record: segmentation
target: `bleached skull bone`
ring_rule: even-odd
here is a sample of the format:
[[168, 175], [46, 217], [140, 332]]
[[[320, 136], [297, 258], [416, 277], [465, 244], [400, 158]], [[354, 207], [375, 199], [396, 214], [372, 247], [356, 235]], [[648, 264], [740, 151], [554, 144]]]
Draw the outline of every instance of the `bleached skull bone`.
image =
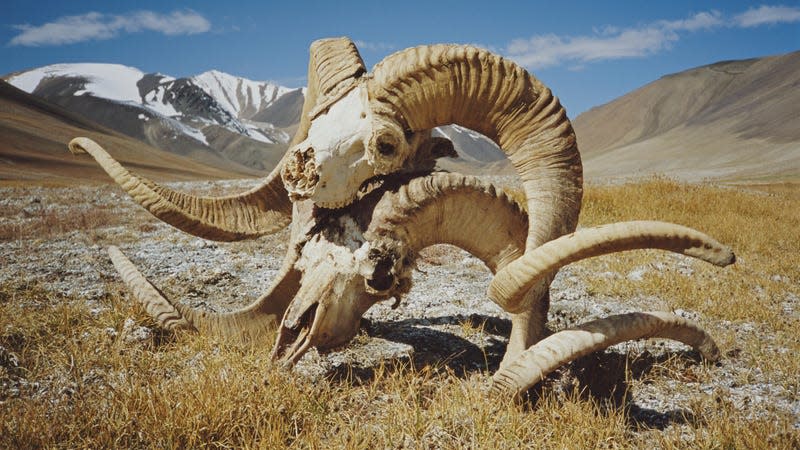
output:
[[[679, 252], [721, 265], [733, 263], [733, 253], [691, 230], [655, 223], [627, 223], [569, 234], [575, 230], [582, 197], [582, 167], [574, 133], [563, 108], [547, 87], [511, 61], [470, 46], [438, 45], [417, 47], [398, 52], [378, 64], [369, 76], [354, 44], [347, 38], [321, 40], [312, 45], [304, 115], [289, 154], [258, 186], [237, 195], [204, 198], [176, 191], [129, 172], [96, 143], [81, 137], [69, 143], [72, 153], [88, 153], [139, 203], [158, 218], [196, 236], [223, 241], [251, 239], [275, 232], [292, 223], [292, 238], [283, 267], [268, 291], [251, 305], [229, 313], [210, 313], [168, 300], [114, 246], [108, 250], [113, 262], [149, 314], [164, 328], [190, 328], [257, 340], [283, 314], [287, 330], [306, 331], [311, 338], [293, 339], [292, 358], [297, 349], [311, 345], [322, 347], [345, 341], [371, 297], [387, 296], [404, 286], [391, 271], [408, 259], [374, 244], [364, 247], [364, 240], [336, 241], [335, 234], [348, 225], [329, 220], [313, 230], [321, 238], [294, 232], [326, 213], [313, 205], [336, 209], [357, 199], [359, 189], [375, 175], [390, 175], [380, 181], [388, 184], [394, 171], [420, 176], [419, 165], [428, 168], [437, 145], [430, 137], [430, 128], [453, 123], [483, 133], [501, 147], [519, 173], [526, 199], [527, 216], [501, 197], [493, 186], [479, 190], [501, 204], [492, 215], [475, 206], [476, 196], [465, 192], [463, 202], [439, 198], [439, 205], [474, 217], [481, 226], [465, 227], [462, 215], [420, 213], [419, 232], [408, 233], [392, 210], [375, 228], [416, 250], [435, 243], [454, 243], [479, 252], [496, 273], [488, 295], [513, 316], [506, 362], [541, 336], [548, 303], [542, 295], [527, 295], [539, 286], [546, 288], [551, 275], [561, 266], [596, 254], [640, 248], [660, 248]], [[665, 336], [682, 339], [688, 326], [672, 317], [651, 321], [639, 316], [609, 323], [618, 339], [653, 334], [653, 326], [642, 334], [638, 322], [672, 326]], [[554, 359], [554, 367], [596, 345], [591, 333], [588, 344], [568, 336], [565, 356]], [[441, 196], [450, 182], [440, 186], [423, 179], [401, 181], [401, 187], [430, 186], [432, 196]], [[540, 361], [543, 354], [555, 354], [551, 339], [543, 350], [535, 350], [527, 361]], [[421, 204], [415, 195], [397, 195], [398, 203], [409, 200], [409, 215]], [[295, 237], [306, 238], [305, 261], [296, 269], [299, 248]], [[372, 206], [360, 202], [350, 210], [362, 221]], [[542, 364], [525, 365], [518, 373], [545, 374]], [[348, 324], [341, 337], [325, 338], [324, 334], [336, 335], [344, 320]], [[695, 333], [694, 343], [703, 348], [704, 333]], [[516, 389], [526, 383], [508, 378]], [[498, 220], [498, 215], [513, 216], [511, 222]], [[312, 202], [290, 202], [310, 198]]]
[[282, 321], [272, 357], [293, 365], [312, 346], [323, 352], [345, 344], [356, 335], [363, 315], [373, 305], [379, 301], [406, 293], [410, 286], [410, 271], [407, 258], [392, 245], [376, 246], [366, 241], [362, 230], [351, 216], [343, 215], [322, 232], [314, 235], [305, 243], [295, 267], [303, 273], [300, 288], [287, 309]]
[[307, 138], [289, 150], [290, 154], [281, 172], [282, 179], [292, 200], [310, 199], [319, 206], [327, 208], [340, 208], [351, 203], [364, 183], [375, 176], [394, 172], [403, 167], [410, 155], [415, 154], [430, 138], [430, 130], [404, 133], [398, 126], [373, 115], [370, 109], [366, 87], [361, 83], [311, 121]]

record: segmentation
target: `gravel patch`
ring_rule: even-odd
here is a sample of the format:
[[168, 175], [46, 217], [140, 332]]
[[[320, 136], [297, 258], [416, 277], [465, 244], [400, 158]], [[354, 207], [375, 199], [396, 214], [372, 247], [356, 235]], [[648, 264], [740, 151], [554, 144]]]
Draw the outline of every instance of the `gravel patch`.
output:
[[[287, 230], [252, 242], [225, 244], [194, 238], [155, 220], [113, 186], [58, 188], [0, 188], [0, 225], [29, 226], [43, 210], [58, 214], [101, 209], [121, 218], [117, 224], [89, 229], [78, 229], [42, 238], [0, 240], [0, 283], [15, 284], [36, 283], [55, 297], [81, 298], [95, 315], [104, 309], [102, 299], [121, 283], [105, 251], [109, 245], [116, 245], [170, 298], [220, 311], [238, 308], [249, 303], [265, 292], [280, 268], [288, 240]], [[312, 350], [294, 370], [309, 377], [325, 377], [349, 372], [368, 380], [371, 370], [381, 364], [398, 362], [447, 367], [464, 376], [495, 370], [504, 352], [510, 325], [509, 316], [485, 297], [491, 274], [479, 260], [453, 246], [439, 246], [422, 252], [414, 276], [415, 285], [396, 309], [390, 300], [376, 305], [366, 314], [361, 333], [345, 348], [322, 355]], [[759, 367], [747, 367], [733, 350], [717, 365], [703, 365], [681, 344], [661, 341], [625, 343], [554, 374], [546, 384], [559, 389], [586, 376], [603, 379], [611, 386], [632, 386], [624, 397], [634, 419], [652, 427], [681, 426], [694, 398], [714, 396], [725, 398], [750, 418], [768, 417], [772, 414], [791, 414], [800, 429], [800, 400], [784, 386], [764, 380]], [[591, 273], [570, 266], [561, 271], [552, 284], [549, 328], [555, 330], [616, 313], [665, 308], [666, 302], [658, 298], [609, 299], [589, 293], [582, 280], [592, 277], [639, 279], [649, 271], [664, 269], [658, 263], [623, 274], [608, 272]], [[17, 367], [15, 356], [0, 346], [0, 400], [18, 394], [22, 383], [31, 383]], [[681, 316], [734, 329], [743, 339], [761, 339], [769, 347], [770, 331], [749, 323], [727, 323], [689, 311], [677, 311]], [[171, 183], [175, 189], [199, 192], [236, 192], [250, 187], [249, 181]], [[121, 335], [131, 345], [151, 339], [154, 332], [128, 318], [122, 330], [106, 329], [111, 339]], [[800, 300], [790, 294], [782, 305], [787, 314], [796, 314]], [[667, 361], [678, 359], [668, 365], [680, 373], [649, 375]], [[681, 274], [692, 277], [691, 266], [679, 257], [674, 260]], [[647, 383], [648, 375], [660, 378], [660, 383]], [[495, 181], [509, 186], [514, 177]], [[624, 375], [633, 366], [632, 378]], [[695, 375], [709, 370], [710, 376]]]

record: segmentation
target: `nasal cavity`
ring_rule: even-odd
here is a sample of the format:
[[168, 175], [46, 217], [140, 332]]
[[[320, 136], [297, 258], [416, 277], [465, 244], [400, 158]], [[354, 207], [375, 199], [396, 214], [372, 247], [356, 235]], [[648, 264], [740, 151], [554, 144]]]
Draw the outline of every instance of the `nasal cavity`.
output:
[[313, 194], [314, 189], [319, 180], [319, 175], [316, 168], [315, 161], [315, 155], [313, 147], [301, 147], [294, 150], [282, 170], [282, 177], [284, 182], [296, 197], [307, 197]]
[[367, 282], [368, 286], [376, 291], [381, 292], [388, 290], [394, 285], [394, 276], [391, 272], [393, 265], [392, 259], [388, 258], [381, 258], [377, 263], [374, 270], [372, 278], [368, 279]]

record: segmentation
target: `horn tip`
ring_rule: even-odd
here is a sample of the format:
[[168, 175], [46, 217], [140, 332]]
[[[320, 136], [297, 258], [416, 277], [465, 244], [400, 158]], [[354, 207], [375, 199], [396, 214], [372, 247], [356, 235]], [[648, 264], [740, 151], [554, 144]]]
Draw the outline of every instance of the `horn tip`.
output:
[[82, 137], [77, 137], [73, 139], [68, 143], [68, 148], [71, 153], [75, 155], [85, 154], [88, 153], [84, 147], [85, 143], [89, 139]]
[[736, 261], [735, 253], [730, 248], [723, 246], [715, 247], [706, 245], [708, 246], [695, 247], [688, 249], [684, 252], [686, 255], [698, 258], [720, 267], [725, 267], [734, 264]]

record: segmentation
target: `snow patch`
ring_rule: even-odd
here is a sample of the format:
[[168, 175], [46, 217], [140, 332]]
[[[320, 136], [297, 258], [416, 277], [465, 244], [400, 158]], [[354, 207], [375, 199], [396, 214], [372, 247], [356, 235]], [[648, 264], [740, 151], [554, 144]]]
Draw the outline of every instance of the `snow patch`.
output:
[[174, 124], [179, 131], [196, 140], [207, 146], [210, 146], [204, 134], [199, 130], [186, 125], [174, 119], [169, 122]]
[[75, 95], [91, 94], [97, 97], [107, 98], [118, 101], [140, 103], [140, 97], [136, 83], [145, 75], [139, 69], [117, 64], [91, 63], [76, 63], [74, 64], [56, 64], [35, 69], [16, 76], [7, 81], [13, 85], [27, 92], [32, 93], [43, 79], [58, 76], [86, 78], [87, 83], [83, 90], [76, 92]]
[[175, 109], [172, 104], [164, 101], [164, 97], [166, 90], [163, 85], [159, 85], [154, 91], [149, 92], [145, 98], [144, 106], [164, 116], [171, 117], [177, 117], [182, 116], [182, 113]]
[[247, 128], [247, 132], [249, 137], [255, 140], [266, 143], [273, 144], [276, 142], [271, 139], [259, 128], [253, 125], [249, 124], [244, 124]]
[[267, 107], [280, 97], [293, 90], [267, 81], [254, 81], [215, 70], [211, 70], [191, 78], [193, 82], [211, 96], [225, 109], [235, 117], [241, 117], [245, 115], [251, 115]]
[[29, 71], [9, 79], [10, 83], [27, 92], [32, 93], [43, 79], [54, 77], [63, 77], [82, 78], [86, 80], [84, 88], [75, 92], [75, 96], [90, 94], [95, 97], [102, 98], [122, 103], [127, 103], [146, 106], [159, 114], [169, 117], [181, 115], [172, 105], [164, 102], [164, 90], [163, 83], [173, 81], [174, 78], [162, 75], [161, 84], [142, 101], [137, 83], [143, 78], [144, 73], [138, 69], [118, 64], [88, 63], [76, 63], [74, 64], [59, 64], [47, 66]]
[[[475, 140], [487, 140], [488, 138], [482, 134], [468, 128], [466, 128], [456, 124], [452, 124], [448, 126], [456, 132], [460, 134], [467, 134], [471, 138]], [[447, 135], [441, 128], [437, 128], [443, 134]]]

